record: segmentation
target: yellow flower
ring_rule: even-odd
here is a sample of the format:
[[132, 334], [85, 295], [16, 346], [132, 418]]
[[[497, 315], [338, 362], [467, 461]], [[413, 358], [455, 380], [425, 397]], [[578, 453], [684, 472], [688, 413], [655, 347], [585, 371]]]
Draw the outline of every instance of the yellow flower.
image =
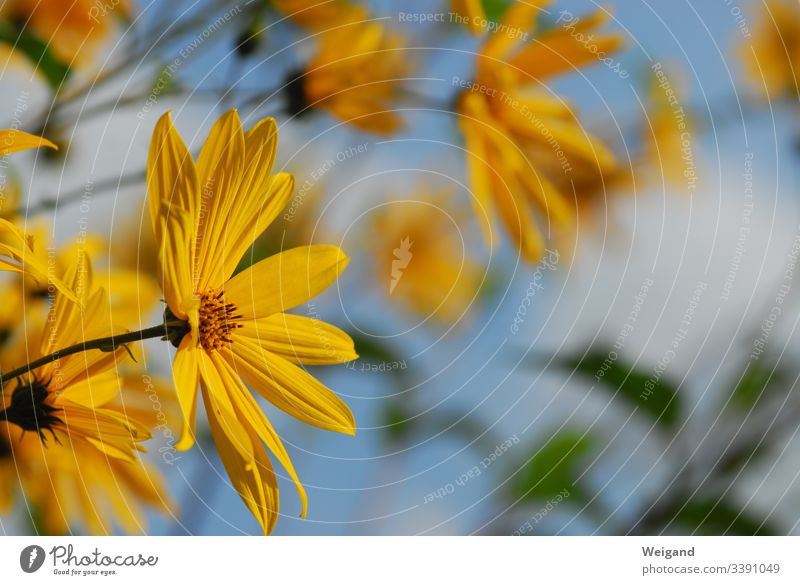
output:
[[322, 30], [334, 27], [341, 24], [363, 21], [367, 18], [366, 8], [345, 0], [271, 0], [272, 5], [280, 12], [299, 25], [314, 30]]
[[29, 30], [45, 43], [63, 63], [71, 65], [88, 62], [88, 56], [95, 56], [101, 44], [107, 40], [113, 29], [113, 20], [125, 18], [129, 13], [129, 0], [118, 0], [110, 10], [102, 3], [92, 0], [10, 0], [4, 4], [2, 16], [9, 19], [15, 19], [25, 24], [25, 28]]
[[[136, 270], [120, 266], [113, 266], [100, 269], [94, 267], [94, 277], [92, 281], [93, 292], [102, 287], [107, 293], [112, 324], [117, 327], [138, 328], [143, 327], [143, 319], [156, 307], [160, 294], [158, 284], [153, 276]], [[94, 258], [101, 258], [107, 253], [108, 245], [104, 239], [94, 234], [87, 234], [56, 248], [52, 242], [52, 229], [44, 222], [36, 222], [29, 231], [37, 245], [32, 253], [39, 263], [51, 266], [54, 276], [61, 278], [77, 262], [82, 254], [87, 254], [95, 267]], [[47, 286], [32, 279], [20, 280], [27, 306], [32, 307], [50, 296]]]
[[296, 364], [320, 365], [345, 362], [356, 358], [352, 340], [341, 331], [315, 319], [283, 312], [310, 300], [334, 282], [349, 260], [337, 247], [320, 245], [295, 248], [270, 257], [231, 277], [240, 259], [287, 203], [294, 189], [294, 179], [285, 173], [270, 175], [277, 147], [277, 128], [273, 119], [264, 119], [245, 134], [235, 109], [224, 115], [213, 127], [195, 163], [167, 114], [161, 118], [155, 129], [148, 160], [148, 199], [163, 270], [163, 289], [168, 308], [164, 319], [173, 329], [180, 324], [172, 343], [178, 347], [172, 371], [179, 403], [186, 423], [177, 448], [186, 450], [193, 445], [199, 385], [213, 437], [233, 485], [267, 534], [271, 531], [277, 518], [279, 500], [274, 471], [264, 445], [279, 460], [296, 484], [302, 503], [301, 517], [306, 515], [307, 498], [281, 440], [245, 384], [276, 406], [312, 426], [354, 435], [355, 425], [350, 409], [332, 392]]
[[479, 265], [465, 246], [465, 239], [459, 229], [465, 222], [463, 217], [451, 215], [450, 193], [426, 190], [420, 201], [399, 201], [385, 207], [375, 216], [370, 234], [370, 247], [374, 250], [375, 274], [379, 285], [391, 298], [404, 304], [413, 311], [426, 318], [430, 317], [440, 323], [451, 324], [461, 319], [474, 301], [481, 284], [482, 272]]
[[[147, 428], [139, 422], [129, 418], [111, 405], [119, 393], [120, 381], [115, 368], [118, 360], [126, 355], [124, 347], [111, 351], [95, 351], [69, 355], [33, 370], [5, 383], [2, 394], [2, 412], [0, 418], [5, 424], [5, 442], [14, 448], [15, 440], [21, 445], [28, 439], [25, 435], [35, 437], [40, 449], [63, 448], [87, 453], [94, 451], [97, 457], [117, 459], [131, 465], [138, 463], [138, 451], [146, 451], [140, 443], [150, 437]], [[0, 353], [3, 372], [63, 348], [91, 339], [106, 336], [111, 332], [108, 316], [108, 302], [102, 289], [91, 292], [91, 266], [85, 256], [72, 267], [66, 278], [81, 303], [77, 304], [58, 294], [45, 320], [33, 318], [28, 321], [29, 327], [9, 348]]]
[[[156, 467], [138, 457], [135, 462], [110, 456], [83, 441], [59, 442], [49, 441], [44, 446], [35, 433], [21, 433], [11, 425], [0, 423], [0, 486], [0, 511], [7, 511], [14, 500], [13, 486], [18, 485], [25, 500], [39, 516], [44, 534], [67, 534], [80, 527], [89, 534], [104, 535], [112, 533], [117, 526], [129, 534], [143, 533], [147, 523], [145, 507], [163, 514], [174, 513], [174, 507], [162, 476]], [[167, 393], [148, 376], [131, 374], [121, 378], [122, 391], [103, 405], [103, 409], [120, 417], [131, 418], [151, 429], [167, 427], [167, 414], [172, 415], [171, 392]], [[151, 395], [157, 386], [158, 403], [154, 402]], [[154, 409], [153, 404], [158, 404], [159, 410]]]
[[[495, 240], [492, 227], [495, 210], [499, 213], [506, 230], [526, 260], [537, 261], [544, 249], [544, 242], [532, 208], [538, 208], [548, 232], [571, 222], [573, 193], [559, 190], [555, 184], [562, 176], [587, 167], [595, 168], [604, 173], [610, 172], [616, 165], [612, 152], [599, 140], [587, 133], [569, 104], [539, 86], [551, 77], [597, 62], [599, 53], [608, 55], [619, 47], [621, 39], [614, 35], [595, 35], [589, 45], [580, 40], [608, 19], [606, 13], [600, 11], [546, 32], [526, 44], [504, 33], [496, 33], [486, 40], [477, 57], [475, 80], [458, 98], [459, 124], [466, 142], [468, 176], [474, 208], [486, 239], [491, 245]], [[539, 8], [535, 3], [519, 3], [508, 9], [500, 25], [520, 29], [531, 26]]]
[[470, 32], [477, 35], [486, 30], [480, 25], [486, 18], [482, 0], [451, 0], [451, 8], [453, 12], [459, 15], [466, 20], [464, 24]]
[[752, 38], [741, 45], [741, 55], [752, 83], [771, 98], [786, 97], [796, 98], [798, 94], [798, 81], [800, 58], [800, 6], [795, 0], [767, 0], [758, 4], [759, 9], [752, 33]]
[[[82, 441], [60, 442], [48, 441], [44, 446], [35, 433], [21, 433], [12, 425], [0, 422], [0, 512], [7, 512], [14, 501], [14, 488], [18, 486], [28, 506], [39, 516], [43, 533], [54, 535], [67, 534], [80, 527], [89, 534], [104, 535], [112, 533], [117, 525], [126, 533], [142, 533], [147, 523], [144, 507], [163, 514], [174, 512], [174, 507], [161, 474], [155, 466], [139, 458], [132, 461], [107, 456], [104, 452]], [[131, 418], [151, 429], [164, 428], [172, 422], [174, 407], [169, 393], [148, 375], [130, 375], [121, 378], [122, 391], [102, 406], [118, 416]], [[158, 403], [151, 398], [157, 392]]]
[[392, 102], [400, 90], [399, 86], [410, 69], [407, 56], [402, 49], [398, 37], [392, 34], [379, 22], [365, 22], [345, 25], [320, 33], [320, 47], [301, 75], [290, 81], [287, 87], [290, 114], [299, 116], [313, 108], [322, 108], [340, 120], [364, 131], [380, 134], [388, 134], [402, 128], [402, 121], [399, 115], [392, 110]]

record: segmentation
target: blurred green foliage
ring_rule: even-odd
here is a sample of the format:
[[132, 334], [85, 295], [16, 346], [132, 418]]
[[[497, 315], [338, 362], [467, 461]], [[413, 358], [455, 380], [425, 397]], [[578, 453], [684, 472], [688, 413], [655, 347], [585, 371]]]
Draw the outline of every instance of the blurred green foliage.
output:
[[592, 451], [594, 443], [591, 437], [578, 431], [563, 430], [539, 447], [533, 446], [527, 452], [532, 453], [527, 460], [515, 462], [514, 468], [519, 470], [513, 478], [510, 485], [513, 497], [528, 500], [548, 500], [566, 489], [572, 496], [584, 502], [588, 499], [576, 482], [582, 471], [581, 461]]
[[572, 357], [558, 360], [554, 362], [563, 369], [576, 372], [606, 390], [619, 397], [664, 427], [673, 428], [679, 419], [681, 407], [677, 389], [662, 375], [656, 379], [652, 370], [646, 370], [633, 367], [617, 356], [616, 359], [610, 359], [609, 355], [616, 355], [612, 347], [589, 351], [584, 357]]
[[69, 76], [70, 68], [58, 60], [50, 50], [46, 43], [23, 28], [18, 28], [7, 22], [0, 22], [0, 42], [7, 44], [26, 56], [53, 89], [58, 90], [62, 84]]

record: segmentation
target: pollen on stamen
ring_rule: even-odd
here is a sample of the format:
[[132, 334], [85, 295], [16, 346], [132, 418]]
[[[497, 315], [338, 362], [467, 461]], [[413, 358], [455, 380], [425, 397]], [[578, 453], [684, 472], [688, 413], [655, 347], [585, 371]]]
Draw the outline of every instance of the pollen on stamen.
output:
[[201, 296], [199, 312], [199, 343], [207, 351], [219, 350], [232, 343], [231, 335], [232, 331], [243, 326], [238, 321], [243, 317], [236, 313], [237, 308], [234, 303], [225, 302], [223, 291], [209, 291]]

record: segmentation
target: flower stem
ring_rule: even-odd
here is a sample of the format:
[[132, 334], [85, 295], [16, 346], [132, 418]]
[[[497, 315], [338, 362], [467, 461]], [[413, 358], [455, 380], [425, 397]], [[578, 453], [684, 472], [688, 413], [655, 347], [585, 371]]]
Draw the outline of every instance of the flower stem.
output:
[[118, 347], [128, 343], [159, 337], [168, 338], [172, 328], [167, 324], [162, 323], [142, 330], [86, 341], [61, 349], [37, 359], [25, 365], [0, 375], [0, 389], [7, 382], [42, 366], [70, 355], [94, 349], [108, 352], [115, 351]]

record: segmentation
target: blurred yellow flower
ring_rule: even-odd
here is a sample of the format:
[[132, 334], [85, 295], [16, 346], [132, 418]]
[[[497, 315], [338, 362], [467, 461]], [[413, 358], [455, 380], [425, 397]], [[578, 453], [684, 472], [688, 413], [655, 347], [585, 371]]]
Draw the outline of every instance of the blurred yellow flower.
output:
[[[143, 425], [103, 406], [116, 396], [121, 386], [116, 369], [118, 360], [127, 355], [124, 347], [119, 347], [114, 351], [94, 351], [69, 355], [15, 377], [13, 390], [9, 380], [3, 390], [1, 420], [25, 432], [30, 431], [48, 446], [51, 438], [56, 444], [81, 445], [101, 451], [105, 455], [131, 462], [137, 461], [136, 452], [146, 450], [139, 444], [151, 436]], [[106, 336], [111, 333], [108, 302], [104, 290], [91, 287], [92, 274], [90, 261], [84, 256], [72, 266], [65, 278], [80, 301], [80, 305], [60, 294], [56, 295], [45, 321], [30, 319], [31, 326], [21, 333], [21, 339], [0, 354], [0, 365], [3, 372], [9, 372], [16, 366], [34, 361], [40, 357], [87, 340]]]
[[[555, 183], [563, 176], [588, 167], [608, 174], [616, 165], [614, 155], [601, 141], [587, 133], [570, 105], [541, 86], [550, 77], [598, 62], [617, 49], [623, 41], [618, 35], [591, 34], [591, 43], [584, 42], [587, 33], [602, 25], [609, 16], [599, 11], [582, 18], [574, 18], [541, 34], [534, 40], [521, 45], [519, 37], [496, 33], [488, 38], [479, 52], [474, 81], [461, 83], [464, 89], [458, 100], [459, 124], [465, 139], [467, 152], [467, 169], [473, 204], [485, 237], [491, 245], [495, 240], [492, 228], [495, 208], [499, 213], [506, 230], [526, 260], [537, 261], [544, 249], [544, 240], [531, 209], [535, 205], [547, 223], [547, 232], [571, 222], [573, 193], [559, 190]], [[518, 3], [508, 9], [500, 25], [513, 29], [529, 28], [540, 7], [548, 2]]]
[[92, 57], [96, 57], [99, 46], [108, 39], [117, 20], [127, 18], [130, 12], [130, 0], [117, 0], [105, 3], [94, 0], [8, 0], [3, 6], [1, 17], [16, 20], [24, 23], [25, 27], [45, 43], [63, 63], [71, 66], [84, 64]]
[[400, 86], [410, 69], [408, 57], [402, 49], [399, 37], [391, 33], [379, 22], [367, 22], [346, 25], [320, 33], [320, 47], [301, 74], [290, 81], [287, 87], [290, 115], [301, 115], [310, 108], [324, 109], [340, 120], [364, 131], [380, 134], [388, 134], [396, 131], [402, 127], [402, 119], [393, 109], [393, 101], [400, 91]]
[[464, 217], [452, 216], [451, 193], [424, 189], [420, 200], [392, 202], [375, 215], [369, 238], [375, 264], [374, 274], [380, 287], [394, 300], [398, 301], [419, 315], [449, 325], [461, 319], [474, 301], [481, 284], [482, 270], [466, 247], [465, 239], [458, 229], [465, 224]]
[[796, 98], [798, 94], [798, 79], [800, 60], [800, 5], [794, 0], [766, 0], [758, 3], [758, 11], [752, 33], [752, 38], [741, 44], [741, 55], [752, 83], [766, 95], [772, 98], [787, 97]]
[[312, 426], [354, 435], [355, 423], [349, 408], [332, 392], [296, 364], [320, 365], [345, 362], [356, 358], [351, 338], [336, 328], [313, 318], [285, 313], [325, 290], [346, 266], [348, 259], [336, 246], [310, 246], [295, 248], [270, 257], [231, 277], [242, 256], [291, 199], [294, 179], [286, 173], [271, 174], [277, 147], [277, 127], [273, 119], [262, 120], [245, 135], [235, 109], [224, 115], [213, 127], [195, 163], [167, 114], [161, 118], [155, 129], [148, 160], [148, 199], [163, 271], [163, 291], [168, 306], [164, 320], [175, 333], [171, 340], [178, 348], [173, 365], [173, 378], [185, 423], [178, 449], [190, 449], [194, 440], [199, 383], [213, 437], [233, 485], [267, 535], [277, 520], [279, 500], [275, 475], [264, 445], [282, 464], [296, 484], [302, 503], [302, 517], [306, 514], [307, 498], [282, 442], [246, 385], [278, 407]]
[[[77, 262], [82, 254], [88, 255], [94, 268], [93, 290], [104, 289], [109, 301], [110, 318], [112, 326], [127, 328], [140, 328], [149, 314], [157, 305], [160, 295], [158, 283], [153, 275], [122, 266], [98, 268], [96, 260], [108, 255], [108, 244], [104, 238], [93, 234], [84, 234], [62, 246], [53, 245], [52, 230], [46, 222], [38, 221], [28, 231], [36, 243], [33, 253], [39, 262], [50, 266], [54, 275], [60, 278]], [[50, 296], [47, 286], [30, 279], [23, 279], [21, 283], [28, 307], [35, 307], [38, 301], [44, 301]]]
[[659, 68], [658, 73], [651, 76], [647, 93], [646, 114], [643, 139], [645, 145], [642, 162], [659, 181], [663, 179], [673, 185], [686, 184], [687, 164], [693, 164], [692, 160], [687, 161], [685, 157], [693, 157], [693, 134], [695, 125], [689, 111], [684, 106], [683, 98], [685, 84], [682, 77], [676, 74], [680, 70]]
[[334, 27], [346, 23], [359, 22], [367, 19], [367, 11], [363, 6], [344, 0], [271, 0], [271, 4], [280, 12], [299, 25], [317, 31]]
[[[145, 507], [163, 514], [174, 513], [175, 509], [162, 476], [155, 466], [139, 458], [134, 462], [108, 456], [93, 446], [80, 441], [42, 443], [34, 433], [20, 433], [12, 426], [0, 422], [0, 513], [7, 512], [13, 502], [17, 487], [39, 521], [44, 534], [56, 535], [72, 533], [78, 526], [91, 535], [110, 535], [118, 525], [127, 534], [143, 533], [146, 526]], [[121, 380], [122, 391], [102, 406], [122, 417], [133, 418], [150, 429], [164, 428], [173, 421], [175, 407], [171, 398], [172, 392], [146, 374], [124, 376]], [[167, 452], [167, 445], [159, 450]], [[156, 392], [157, 402], [151, 397]]]
[[463, 19], [463, 23], [470, 32], [477, 35], [486, 30], [482, 25], [486, 18], [482, 0], [451, 0], [451, 10]]
[[154, 466], [141, 460], [130, 462], [111, 457], [82, 442], [52, 443], [44, 447], [32, 433], [21, 435], [16, 430], [0, 422], [0, 483], [5, 484], [0, 490], [0, 512], [7, 510], [13, 501], [13, 488], [18, 485], [25, 500], [39, 517], [44, 534], [51, 535], [71, 534], [78, 526], [90, 535], [111, 535], [117, 526], [130, 535], [143, 533], [146, 526], [145, 507], [166, 515], [173, 507], [161, 474]]

